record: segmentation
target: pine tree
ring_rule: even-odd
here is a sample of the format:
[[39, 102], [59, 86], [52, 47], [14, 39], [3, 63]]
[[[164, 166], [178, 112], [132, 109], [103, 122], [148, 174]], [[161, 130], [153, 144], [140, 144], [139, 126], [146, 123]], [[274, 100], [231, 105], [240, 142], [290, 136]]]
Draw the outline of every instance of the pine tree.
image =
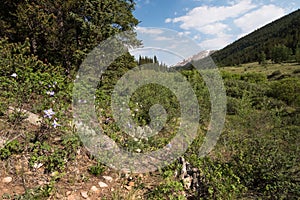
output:
[[155, 55], [154, 58], [154, 63], [158, 63], [157, 57]]
[[296, 50], [295, 57], [297, 62], [300, 64], [300, 48], [299, 46]]
[[[16, 0], [18, 1], [5, 0], [3, 5], [11, 5], [1, 9], [0, 28], [0, 36], [9, 38], [13, 42], [24, 42], [26, 38], [30, 38], [31, 48], [31, 53], [38, 56], [42, 60], [46, 60], [51, 63], [58, 64], [70, 69], [78, 67], [85, 55], [95, 47], [102, 41], [117, 33], [133, 29], [138, 24], [138, 20], [133, 16], [132, 12], [135, 4], [132, 0], [87, 0], [83, 1], [71, 0], [30, 0], [26, 1]], [[138, 44], [137, 40], [131, 42]]]
[[264, 65], [266, 64], [266, 55], [264, 51], [262, 51], [258, 58], [258, 60], [259, 64]]
[[271, 58], [272, 56], [272, 61], [276, 63], [280, 63], [288, 60], [291, 53], [291, 50], [287, 47], [284, 45], [278, 44], [280, 45], [277, 45], [273, 48]]

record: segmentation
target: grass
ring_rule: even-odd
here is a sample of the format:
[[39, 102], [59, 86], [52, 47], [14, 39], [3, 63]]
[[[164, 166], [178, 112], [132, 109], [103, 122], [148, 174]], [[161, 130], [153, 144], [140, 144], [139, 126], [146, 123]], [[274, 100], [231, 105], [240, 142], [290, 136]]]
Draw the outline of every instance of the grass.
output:
[[260, 73], [265, 75], [269, 75], [273, 73], [274, 71], [278, 71], [278, 70], [283, 74], [288, 74], [293, 75], [295, 71], [300, 69], [300, 65], [297, 63], [288, 63], [276, 64], [272, 64], [270, 63], [263, 66], [255, 62], [256, 63], [252, 63], [244, 64], [240, 66], [233, 66], [225, 67], [221, 68], [221, 71], [225, 71], [227, 72], [239, 74], [250, 73]]

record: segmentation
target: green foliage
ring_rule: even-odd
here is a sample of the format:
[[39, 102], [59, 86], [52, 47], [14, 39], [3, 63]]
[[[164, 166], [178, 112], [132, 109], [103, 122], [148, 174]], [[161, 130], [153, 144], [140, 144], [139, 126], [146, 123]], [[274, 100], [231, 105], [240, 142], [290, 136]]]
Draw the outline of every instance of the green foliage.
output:
[[267, 78], [266, 76], [260, 73], [246, 73], [241, 75], [241, 80], [252, 83], [262, 83], [266, 82]]
[[300, 48], [299, 46], [296, 50], [295, 57], [296, 61], [300, 64]]
[[139, 58], [137, 62], [138, 62], [138, 65], [149, 64], [154, 63], [158, 64], [158, 61], [156, 56], [155, 56], [152, 58], [150, 58], [146, 56], [145, 57], [139, 56]]
[[272, 49], [271, 56], [272, 61], [276, 63], [281, 63], [288, 60], [290, 55], [291, 55], [291, 50], [287, 47], [284, 45], [279, 45], [281, 44], [277, 45]]
[[9, 158], [12, 154], [20, 153], [23, 149], [22, 145], [17, 140], [13, 140], [13, 141], [8, 142], [4, 147], [0, 149], [0, 158], [1, 160]]
[[266, 64], [266, 55], [264, 51], [260, 53], [258, 57], [258, 60], [259, 64], [264, 65]]
[[235, 74], [224, 71], [221, 71], [223, 72], [221, 74], [223, 79], [228, 80], [240, 80], [241, 79], [241, 75], [239, 74], [233, 73]]
[[236, 173], [229, 163], [218, 163], [218, 161], [213, 161], [207, 157], [203, 159], [198, 159], [197, 164], [196, 164], [200, 171], [200, 183], [202, 186], [198, 192], [197, 190], [197, 198], [200, 199], [238, 199], [242, 193], [246, 191], [246, 187], [241, 184], [240, 180], [241, 178], [236, 175]]
[[92, 174], [96, 176], [98, 176], [102, 174], [105, 170], [106, 169], [105, 166], [104, 166], [100, 163], [95, 164], [97, 165], [91, 166], [89, 167], [88, 171]]
[[[73, 70], [77, 68], [86, 54], [102, 41], [115, 34], [122, 31], [132, 30], [134, 26], [138, 25], [138, 20], [134, 18], [132, 12], [134, 8], [134, 2], [130, 0], [90, 0], [86, 1], [64, 0], [53, 1], [47, 0], [39, 1], [18, 1], [13, 2], [5, 1], [4, 5], [9, 5], [1, 10], [2, 17], [0, 21], [1, 37], [8, 37], [11, 42], [24, 42], [26, 38], [29, 38], [30, 46], [30, 53], [35, 55], [45, 62], [49, 62], [55, 65], [61, 65], [68, 70]], [[135, 44], [137, 41], [133, 41]]]
[[239, 106], [240, 101], [238, 99], [230, 97], [228, 97], [227, 100], [227, 114], [232, 115], [233, 115], [237, 114]]
[[269, 92], [268, 91], [268, 95], [274, 98], [281, 100], [285, 102], [289, 105], [291, 105], [299, 107], [300, 105], [300, 80], [296, 78], [287, 78], [289, 79], [284, 79], [279, 81], [271, 82], [270, 86], [271, 88]]
[[[36, 56], [30, 55], [29, 47], [29, 42], [27, 41], [23, 44], [9, 43], [7, 39], [2, 39], [0, 43], [1, 54], [0, 55], [0, 61], [0, 88], [3, 92], [0, 93], [0, 98], [5, 106], [2, 106], [1, 112], [6, 113], [9, 107], [10, 111], [10, 114], [5, 116], [9, 122], [13, 125], [15, 130], [18, 131], [18, 127], [25, 123], [24, 119], [28, 117], [28, 111], [35, 113], [41, 116], [45, 116], [45, 110], [53, 109], [55, 114], [51, 119], [44, 117], [39, 120], [41, 124], [39, 131], [35, 131], [35, 141], [42, 141], [50, 137], [52, 133], [55, 133], [54, 125], [54, 120], [62, 126], [67, 124], [66, 121], [68, 117], [67, 112], [69, 110], [72, 85], [72, 80], [64, 76], [64, 70], [59, 66], [54, 66], [41, 62]], [[66, 126], [61, 129], [66, 131]], [[24, 109], [28, 110], [25, 113]]]
[[151, 193], [147, 194], [147, 199], [155, 200], [157, 199], [161, 200], [165, 199], [174, 200], [182, 200], [186, 199], [182, 193], [184, 190], [182, 183], [178, 181], [167, 178], [164, 183], [162, 183], [156, 188]]
[[[226, 145], [232, 149], [234, 154], [229, 161], [231, 168], [240, 179], [240, 183], [246, 187], [248, 192], [244, 195], [255, 195], [256, 198], [271, 199], [287, 199], [292, 198], [298, 195], [298, 187], [296, 183], [297, 177], [294, 170], [299, 166], [296, 162], [299, 153], [298, 144], [300, 139], [296, 139], [296, 132], [291, 130], [286, 122], [281, 116], [284, 113], [277, 108], [273, 109], [265, 109], [259, 111], [254, 109], [249, 96], [244, 96], [236, 115], [231, 121], [227, 129], [229, 133], [225, 135], [230, 143]], [[268, 106], [269, 102], [264, 106]], [[282, 126], [285, 122], [285, 127]], [[285, 146], [287, 142], [289, 145]]]
[[35, 143], [30, 143], [30, 148], [31, 156], [29, 160], [29, 165], [34, 168], [38, 165], [42, 164], [44, 168], [46, 173], [57, 171], [63, 171], [65, 168], [66, 163], [70, 160], [74, 159], [75, 157], [76, 152], [80, 144], [80, 142], [77, 137], [71, 136], [65, 138], [62, 142], [63, 148], [62, 148], [58, 146], [50, 145], [49, 143], [36, 141]]

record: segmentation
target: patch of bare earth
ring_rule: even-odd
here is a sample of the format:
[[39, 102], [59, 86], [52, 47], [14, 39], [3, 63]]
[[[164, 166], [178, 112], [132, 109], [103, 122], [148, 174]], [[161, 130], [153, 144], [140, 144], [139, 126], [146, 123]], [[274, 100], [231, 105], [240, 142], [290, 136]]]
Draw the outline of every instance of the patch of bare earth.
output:
[[[44, 199], [60, 199], [71, 200], [94, 199], [143, 199], [144, 194], [154, 189], [162, 179], [158, 174], [154, 173], [150, 175], [140, 174], [126, 174], [106, 168], [105, 172], [98, 176], [92, 175], [89, 171], [89, 167], [97, 164], [96, 160], [91, 158], [88, 152], [83, 146], [77, 150], [75, 159], [68, 160], [63, 171], [59, 172], [59, 177], [53, 182], [54, 173], [46, 172], [44, 166], [30, 167], [29, 162], [31, 154], [26, 148], [22, 152], [9, 156], [9, 158], [0, 160], [0, 199], [13, 199], [14, 196], [21, 196], [28, 192], [34, 192], [37, 188], [50, 185], [52, 190], [49, 197]], [[22, 144], [26, 143], [26, 139], [25, 132], [34, 132], [39, 130], [39, 126], [26, 121], [19, 124], [17, 129], [4, 119], [0, 119], [0, 136], [3, 140], [2, 148], [9, 139], [16, 139]], [[53, 141], [46, 141], [52, 144]]]

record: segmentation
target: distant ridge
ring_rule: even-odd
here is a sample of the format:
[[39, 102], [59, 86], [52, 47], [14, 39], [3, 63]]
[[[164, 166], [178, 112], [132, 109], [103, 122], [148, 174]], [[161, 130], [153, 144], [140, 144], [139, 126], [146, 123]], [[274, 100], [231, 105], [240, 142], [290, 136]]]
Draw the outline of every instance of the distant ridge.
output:
[[300, 9], [287, 15], [241, 38], [235, 42], [227, 46], [221, 50], [215, 52], [211, 55], [214, 60], [217, 64], [221, 66], [236, 65], [244, 63], [253, 62], [257, 61], [259, 56], [263, 51], [266, 55], [266, 58], [269, 59], [271, 55], [271, 51], [274, 46], [278, 44], [282, 44], [293, 50], [294, 54], [298, 44], [300, 46]]

